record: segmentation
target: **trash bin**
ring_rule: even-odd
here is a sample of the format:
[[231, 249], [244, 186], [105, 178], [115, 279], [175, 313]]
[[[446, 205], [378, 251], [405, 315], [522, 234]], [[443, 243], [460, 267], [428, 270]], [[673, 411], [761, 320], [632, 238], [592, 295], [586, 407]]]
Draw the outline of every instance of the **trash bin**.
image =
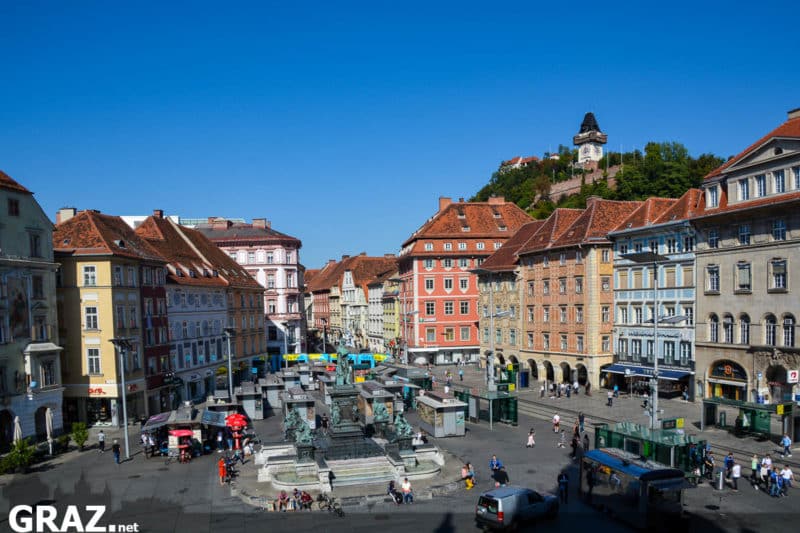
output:
[[724, 488], [724, 470], [721, 469], [718, 474], [718, 482], [717, 489], [719, 490], [723, 490]]
[[526, 370], [527, 371], [521, 371], [519, 374], [519, 380], [520, 388], [528, 388], [529, 386], [529, 380], [530, 372]]

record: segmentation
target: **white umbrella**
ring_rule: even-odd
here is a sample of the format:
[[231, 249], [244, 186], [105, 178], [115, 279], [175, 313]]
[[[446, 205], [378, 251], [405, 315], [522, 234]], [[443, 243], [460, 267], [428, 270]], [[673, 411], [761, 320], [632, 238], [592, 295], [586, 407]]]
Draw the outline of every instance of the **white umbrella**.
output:
[[14, 432], [13, 439], [15, 443], [22, 440], [23, 436], [22, 431], [21, 424], [19, 416], [15, 416], [14, 423]]
[[53, 431], [53, 414], [51, 408], [47, 406], [45, 413], [45, 422], [47, 438], [48, 443], [49, 447], [49, 451], [51, 456], [53, 455], [53, 441], [52, 437]]

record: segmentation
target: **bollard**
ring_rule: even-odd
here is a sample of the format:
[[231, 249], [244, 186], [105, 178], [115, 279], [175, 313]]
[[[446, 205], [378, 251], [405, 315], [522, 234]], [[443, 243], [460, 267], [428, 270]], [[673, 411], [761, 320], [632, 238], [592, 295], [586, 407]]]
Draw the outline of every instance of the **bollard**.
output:
[[719, 472], [718, 485], [718, 490], [723, 490], [724, 488], [724, 470], [720, 470]]

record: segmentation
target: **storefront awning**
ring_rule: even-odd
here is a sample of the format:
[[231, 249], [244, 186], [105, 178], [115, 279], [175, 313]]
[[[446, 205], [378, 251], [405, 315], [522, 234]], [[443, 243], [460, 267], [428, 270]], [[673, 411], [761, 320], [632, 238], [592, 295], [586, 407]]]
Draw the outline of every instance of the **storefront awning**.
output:
[[[644, 367], [631, 365], [617, 364], [613, 364], [600, 370], [606, 372], [626, 375], [636, 377], [653, 377], [654, 369], [650, 367]], [[659, 379], [672, 380], [677, 381], [693, 373], [688, 371], [665, 369], [659, 369]]]
[[202, 415], [201, 422], [202, 424], [211, 426], [224, 427], [226, 426], [225, 421], [226, 415], [227, 417], [227, 412], [221, 411], [213, 411], [205, 409]]
[[142, 428], [142, 431], [147, 431], [154, 430], [161, 427], [166, 425], [172, 412], [170, 411], [151, 416], [146, 422]]

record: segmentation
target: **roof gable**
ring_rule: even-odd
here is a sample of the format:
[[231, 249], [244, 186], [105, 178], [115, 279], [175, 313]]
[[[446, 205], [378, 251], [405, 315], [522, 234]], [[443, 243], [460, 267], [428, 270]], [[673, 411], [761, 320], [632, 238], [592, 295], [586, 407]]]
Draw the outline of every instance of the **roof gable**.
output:
[[517, 253], [522, 246], [545, 224], [545, 220], [534, 220], [524, 225], [496, 251], [485, 260], [481, 265], [482, 269], [498, 271], [513, 270], [516, 266], [518, 256]]
[[607, 234], [621, 223], [632, 211], [640, 206], [644, 202], [632, 201], [615, 201], [596, 198], [590, 198], [586, 209], [564, 233], [550, 247], [562, 247], [607, 240]]
[[111, 255], [149, 261], [164, 262], [157, 250], [151, 246], [146, 240], [135, 233], [120, 217], [107, 215], [92, 210], [83, 210], [73, 217], [55, 227], [53, 233], [53, 240], [54, 250], [61, 253], [70, 253], [76, 255]]
[[8, 175], [0, 169], [0, 188], [17, 192], [31, 194], [31, 192]]
[[565, 231], [571, 226], [574, 221], [578, 219], [584, 210], [579, 209], [557, 208], [544, 222], [532, 237], [523, 245], [520, 248], [516, 255], [521, 255], [546, 249], [552, 245], [561, 235]]

